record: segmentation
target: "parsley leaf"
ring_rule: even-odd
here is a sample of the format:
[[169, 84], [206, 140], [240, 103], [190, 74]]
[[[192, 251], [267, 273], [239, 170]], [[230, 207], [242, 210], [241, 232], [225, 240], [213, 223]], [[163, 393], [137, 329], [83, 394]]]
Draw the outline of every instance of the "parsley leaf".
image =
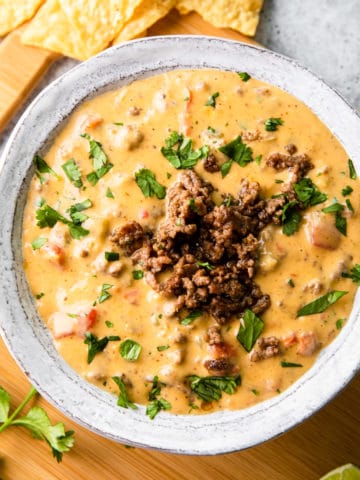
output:
[[165, 147], [161, 147], [161, 153], [171, 164], [175, 169], [187, 169], [195, 166], [200, 158], [206, 158], [209, 152], [209, 147], [206, 145], [197, 150], [193, 150], [192, 145], [192, 140], [177, 132], [173, 131], [165, 141]]
[[342, 272], [342, 277], [345, 278], [349, 278], [355, 283], [360, 286], [360, 264], [356, 264], [350, 271], [351, 272]]
[[200, 377], [196, 375], [189, 375], [188, 379], [191, 389], [198, 397], [206, 402], [217, 401], [222, 397], [222, 392], [229, 394], [234, 394], [241, 383], [241, 379], [240, 375], [234, 376], [216, 376]]
[[238, 72], [237, 71], [238, 75], [243, 82], [246, 82], [251, 79], [251, 76], [246, 72]]
[[327, 309], [328, 307], [336, 302], [349, 292], [345, 291], [338, 291], [334, 290], [322, 296], [298, 310], [297, 317], [321, 313]]
[[293, 185], [295, 191], [298, 199], [304, 206], [304, 208], [322, 203], [327, 200], [327, 195], [319, 191], [317, 187], [310, 178], [305, 177], [298, 182]]
[[59, 178], [59, 175], [50, 167], [49, 166], [43, 158], [38, 155], [35, 155], [33, 159], [33, 163], [35, 167], [35, 173], [38, 178], [40, 181], [40, 183], [44, 183], [45, 179], [40, 175], [43, 173], [48, 173], [53, 175], [57, 178]]
[[279, 125], [283, 125], [284, 123], [284, 122], [281, 118], [277, 118], [271, 117], [270, 118], [266, 120], [264, 124], [266, 132], [267, 131], [276, 131]]
[[237, 339], [247, 352], [251, 351], [256, 341], [262, 332], [264, 327], [264, 322], [258, 317], [249, 309], [246, 309], [243, 318], [243, 324], [241, 321], [239, 330], [237, 335]]
[[104, 254], [105, 258], [108, 262], [111, 262], [119, 260], [120, 256], [118, 252], [107, 252], [107, 250]]
[[349, 175], [351, 179], [355, 180], [357, 177], [356, 171], [353, 163], [351, 159], [348, 159]]
[[289, 236], [295, 233], [299, 228], [301, 220], [301, 215], [297, 209], [298, 201], [292, 201], [284, 205], [282, 216], [282, 230], [285, 235]]
[[120, 355], [125, 359], [132, 362], [136, 361], [138, 359], [142, 349], [141, 345], [135, 341], [130, 339], [126, 340], [120, 344]]
[[111, 297], [111, 295], [109, 292], [109, 290], [114, 286], [110, 284], [103, 284], [101, 290], [100, 295], [98, 298], [98, 302], [101, 303], [102, 303]]
[[69, 180], [72, 182], [75, 187], [79, 188], [83, 186], [83, 183], [81, 177], [81, 173], [74, 159], [70, 159], [61, 166]]
[[135, 180], [145, 197], [153, 197], [154, 195], [159, 199], [163, 199], [166, 194], [166, 188], [156, 181], [154, 173], [147, 169], [142, 168], [135, 173]]
[[32, 387], [24, 400], [9, 418], [10, 404], [10, 395], [0, 386], [0, 424], [0, 433], [10, 426], [23, 426], [29, 430], [34, 438], [44, 440], [48, 443], [51, 448], [53, 455], [59, 463], [62, 459], [63, 453], [69, 451], [74, 444], [74, 431], [65, 431], [63, 423], [52, 425], [44, 409], [36, 406], [31, 408], [26, 416], [19, 417], [20, 412], [31, 399], [36, 395], [37, 391]]
[[241, 166], [244, 167], [249, 163], [253, 161], [252, 153], [252, 149], [242, 142], [241, 136], [237, 136], [236, 138], [227, 144], [219, 148], [219, 151], [226, 155], [230, 159], [221, 166], [221, 173], [223, 178], [228, 174], [232, 164], [233, 160]]
[[103, 351], [107, 345], [109, 341], [119, 341], [121, 337], [117, 336], [106, 336], [102, 338], [98, 338], [97, 336], [90, 332], [85, 332], [85, 338], [84, 343], [88, 345], [88, 350], [87, 363], [90, 364], [93, 360], [97, 354]]
[[113, 166], [110, 162], [100, 143], [93, 139], [86, 133], [79, 135], [88, 140], [90, 148], [89, 153], [89, 158], [93, 160], [93, 165], [94, 171], [87, 175], [87, 179], [92, 185], [96, 185], [99, 179], [103, 177]]
[[122, 379], [118, 376], [113, 376], [112, 379], [117, 385], [118, 386], [120, 391], [118, 396], [117, 405], [122, 407], [124, 408], [128, 408], [137, 409], [137, 407], [134, 403], [130, 401], [127, 394], [125, 385]]
[[204, 313], [200, 310], [194, 310], [190, 312], [189, 313], [185, 318], [180, 321], [180, 324], [186, 326], [190, 325], [194, 320], [202, 316], [203, 314]]
[[43, 237], [38, 237], [31, 243], [33, 250], [36, 250], [41, 248], [46, 243], [48, 239]]
[[214, 108], [216, 107], [216, 98], [219, 97], [219, 92], [215, 92], [215, 93], [211, 95], [205, 104], [205, 106], [210, 106]]

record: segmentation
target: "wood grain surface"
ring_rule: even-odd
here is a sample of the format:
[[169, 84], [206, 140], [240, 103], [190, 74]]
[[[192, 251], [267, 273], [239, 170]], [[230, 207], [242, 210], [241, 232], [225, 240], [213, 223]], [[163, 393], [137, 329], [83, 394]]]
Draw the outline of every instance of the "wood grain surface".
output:
[[[127, 448], [88, 431], [69, 420], [43, 399], [38, 398], [35, 403], [44, 407], [53, 422], [63, 421], [67, 429], [73, 429], [76, 433], [76, 444], [72, 451], [65, 454], [62, 464], [57, 464], [45, 443], [31, 438], [28, 432], [18, 427], [11, 427], [0, 435], [0, 480], [162, 480], [315, 480], [332, 468], [348, 462], [360, 463], [360, 437], [359, 433], [360, 401], [360, 377], [357, 377], [340, 395], [318, 413], [298, 427], [276, 439], [254, 448], [233, 454], [209, 457], [178, 456], [139, 449]], [[182, 33], [195, 34], [200, 33], [247, 41], [248, 39], [235, 32], [225, 29], [216, 29], [194, 14], [181, 18], [176, 12], [172, 13], [149, 30], [148, 35]], [[12, 405], [17, 406], [29, 390], [29, 384], [0, 339], [0, 384], [12, 395]], [[1, 68], [16, 72], [16, 62], [8, 56]], [[37, 352], [28, 352], [31, 356]], [[233, 435], [241, 435], [240, 431]]]

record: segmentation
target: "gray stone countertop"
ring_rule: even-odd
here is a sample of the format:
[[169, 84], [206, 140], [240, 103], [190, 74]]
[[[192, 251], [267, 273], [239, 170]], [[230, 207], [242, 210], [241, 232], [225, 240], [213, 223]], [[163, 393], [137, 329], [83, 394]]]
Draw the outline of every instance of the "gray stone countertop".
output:
[[[360, 0], [265, 0], [260, 22], [255, 39], [268, 48], [296, 59], [340, 92], [347, 101], [356, 108], [360, 108]], [[17, 120], [28, 104], [40, 91], [53, 80], [77, 64], [73, 59], [61, 59], [50, 68], [36, 90], [4, 132], [0, 136], [0, 154], [10, 133]]]

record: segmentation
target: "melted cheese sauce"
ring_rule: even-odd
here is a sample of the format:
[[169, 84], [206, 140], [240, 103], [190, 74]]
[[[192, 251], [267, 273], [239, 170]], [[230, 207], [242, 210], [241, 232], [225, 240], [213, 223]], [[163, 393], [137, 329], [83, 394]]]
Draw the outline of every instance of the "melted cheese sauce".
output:
[[[42, 174], [45, 180], [42, 184], [34, 177], [29, 192], [23, 227], [23, 248], [26, 274], [37, 304], [39, 313], [53, 333], [58, 351], [79, 374], [101, 388], [117, 393], [118, 389], [110, 377], [123, 375], [130, 400], [146, 405], [153, 378], [156, 374], [164, 385], [160, 396], [170, 401], [173, 413], [199, 413], [225, 409], [244, 408], [278, 394], [295, 382], [315, 361], [320, 349], [326, 347], [337, 334], [336, 321], [341, 318], [344, 324], [352, 308], [356, 285], [340, 275], [356, 263], [356, 241], [360, 236], [359, 210], [360, 192], [358, 182], [349, 178], [346, 153], [331, 133], [306, 106], [284, 91], [254, 79], [244, 83], [236, 73], [207, 70], [195, 71], [177, 71], [135, 82], [117, 91], [108, 92], [84, 103], [73, 113], [45, 156], [46, 161], [58, 175]], [[263, 336], [277, 336], [281, 341], [281, 354], [255, 363], [236, 339], [240, 321], [237, 317], [221, 329], [224, 338], [236, 351], [236, 363], [243, 381], [234, 395], [223, 394], [220, 401], [205, 404], [189, 394], [184, 380], [188, 374], [209, 375], [203, 364], [210, 354], [204, 333], [215, 322], [205, 314], [187, 326], [180, 325], [180, 315], [171, 315], [171, 305], [151, 289], [143, 279], [134, 280], [131, 272], [137, 268], [123, 254], [117, 262], [106, 262], [103, 252], [116, 250], [108, 238], [113, 228], [135, 219], [145, 227], [154, 228], [164, 217], [166, 201], [145, 197], [135, 181], [134, 174], [141, 167], [151, 169], [159, 183], [167, 187], [173, 183], [180, 171], [173, 168], [160, 151], [171, 131], [180, 131], [193, 140], [195, 149], [207, 144], [215, 150], [220, 163], [227, 159], [215, 149], [244, 133], [243, 140], [252, 148], [254, 157], [263, 155], [260, 164], [253, 162], [244, 167], [233, 163], [229, 174], [223, 179], [220, 173], [207, 173], [200, 160], [194, 170], [217, 189], [213, 197], [220, 202], [220, 192], [230, 193], [236, 198], [240, 179], [245, 178], [260, 183], [265, 198], [280, 192], [276, 179], [287, 180], [288, 171], [276, 172], [266, 165], [265, 159], [271, 152], [284, 152], [284, 145], [295, 144], [299, 153], [307, 153], [315, 166], [307, 175], [328, 197], [327, 202], [307, 209], [298, 232], [291, 236], [284, 235], [279, 227], [268, 227], [263, 231], [256, 280], [263, 292], [271, 295], [271, 307], [261, 316], [265, 324]], [[314, 212], [319, 212], [335, 198], [345, 205], [341, 190], [349, 184], [354, 190], [349, 197], [356, 212], [344, 211], [347, 221], [347, 237], [336, 232], [335, 249], [321, 248], [327, 233], [314, 227]], [[90, 216], [82, 225], [91, 232], [80, 240], [72, 239], [67, 226], [59, 222], [52, 228], [38, 228], [35, 214], [41, 199], [68, 218], [67, 209], [75, 203], [90, 199], [93, 206], [83, 212]], [[88, 348], [83, 335], [87, 329], [99, 337], [115, 335], [138, 342], [143, 347], [138, 360], [130, 363], [119, 355], [119, 341], [110, 341], [102, 353], [97, 354], [91, 364], [87, 363]], [[89, 154], [89, 141], [81, 137], [86, 132], [102, 145], [113, 167], [94, 187], [84, 177], [93, 169]], [[296, 318], [298, 308], [333, 289], [350, 292], [323, 313]], [[84, 188], [76, 188], [63, 173], [62, 164], [74, 158], [82, 173]], [[271, 117], [280, 117], [285, 123], [272, 132], [265, 131], [264, 121]], [[101, 303], [97, 301], [103, 284], [110, 284], [110, 298]], [[315, 346], [292, 340], [307, 331]], [[322, 214], [330, 228], [330, 238], [334, 232], [334, 215]], [[31, 243], [39, 236], [48, 240], [40, 249], [33, 249]], [[219, 92], [215, 108], [204, 105], [214, 92]], [[302, 364], [301, 368], [281, 368], [281, 360]], [[188, 404], [195, 404], [201, 408], [194, 410]], [[158, 352], [158, 346], [170, 347]]]

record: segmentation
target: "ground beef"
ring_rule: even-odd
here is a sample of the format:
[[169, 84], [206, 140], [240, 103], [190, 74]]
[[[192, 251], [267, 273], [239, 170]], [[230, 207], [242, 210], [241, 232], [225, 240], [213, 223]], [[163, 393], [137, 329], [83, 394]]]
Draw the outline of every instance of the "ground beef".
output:
[[[305, 154], [299, 155], [275, 153], [268, 157], [267, 164], [277, 170], [287, 168], [292, 176], [285, 194], [276, 198], [264, 199], [261, 195], [260, 184], [244, 179], [240, 182], [237, 198], [227, 197], [223, 204], [217, 206], [212, 199], [213, 186], [201, 179], [193, 170], [187, 170], [180, 173], [175, 183], [168, 188], [166, 199], [166, 216], [155, 231], [147, 234], [137, 222], [130, 222], [113, 232], [111, 240], [121, 247], [144, 270], [147, 283], [162, 296], [175, 299], [175, 311], [186, 310], [202, 310], [208, 312], [220, 326], [225, 323], [232, 317], [250, 309], [257, 314], [264, 312], [270, 305], [270, 297], [262, 292], [254, 280], [258, 245], [258, 237], [262, 229], [270, 223], [281, 224], [283, 207], [295, 193], [292, 188], [293, 182], [304, 176], [313, 165]], [[295, 153], [296, 146], [288, 146], [287, 150]], [[167, 277], [158, 274], [167, 271]]]
[[110, 238], [112, 242], [116, 244], [124, 250], [127, 255], [131, 255], [131, 254], [142, 246], [146, 236], [144, 231], [142, 227], [139, 223], [135, 221], [131, 221], [121, 227], [116, 228], [112, 233]]
[[205, 170], [211, 173], [218, 172], [220, 169], [220, 167], [218, 163], [215, 155], [211, 152], [210, 152], [204, 161], [203, 164]]
[[222, 376], [231, 373], [234, 367], [233, 365], [228, 359], [224, 358], [219, 358], [221, 359], [210, 359], [205, 361], [204, 364], [205, 367], [211, 375]]
[[280, 350], [279, 347], [280, 342], [277, 337], [271, 336], [273, 337], [261, 337], [257, 342], [257, 349], [253, 350], [250, 355], [250, 360], [255, 362], [278, 355]]

